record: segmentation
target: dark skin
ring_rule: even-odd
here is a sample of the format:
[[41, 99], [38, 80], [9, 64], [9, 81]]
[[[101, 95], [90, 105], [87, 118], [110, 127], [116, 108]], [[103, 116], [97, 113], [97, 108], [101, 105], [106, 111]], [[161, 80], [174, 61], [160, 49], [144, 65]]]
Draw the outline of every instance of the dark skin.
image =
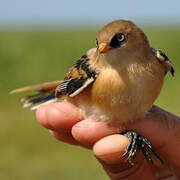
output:
[[[180, 177], [180, 127], [180, 118], [154, 105], [151, 110], [144, 118], [140, 119], [133, 123], [125, 126], [108, 125], [103, 122], [96, 121], [92, 119], [83, 119], [83, 118], [79, 109], [73, 105], [67, 102], [60, 102], [57, 103], [46, 105], [39, 108], [36, 113], [36, 117], [40, 124], [49, 130], [52, 136], [61, 141], [76, 145], [80, 145], [86, 148], [91, 148], [93, 151], [96, 157], [102, 165], [109, 176], [111, 180], [126, 179], [131, 180], [139, 180], [144, 179], [148, 180], [161, 179], [179, 179]], [[129, 140], [124, 136], [119, 134], [127, 130], [133, 130], [146, 137], [151, 141], [154, 146], [161, 155], [165, 163], [161, 164], [157, 159], [153, 158], [154, 162], [154, 166], [149, 164], [140, 152], [134, 162], [134, 166], [132, 166], [124, 159], [120, 158], [128, 144]]]

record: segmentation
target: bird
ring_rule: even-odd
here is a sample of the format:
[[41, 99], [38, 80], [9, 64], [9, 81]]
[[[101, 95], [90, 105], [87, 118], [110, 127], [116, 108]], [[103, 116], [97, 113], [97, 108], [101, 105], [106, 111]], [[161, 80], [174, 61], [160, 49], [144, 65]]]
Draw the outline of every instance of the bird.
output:
[[[119, 19], [121, 20], [116, 20], [106, 25], [98, 32], [96, 40], [96, 47], [89, 50], [80, 58], [74, 64], [65, 75], [64, 79], [32, 86], [26, 86], [26, 87], [14, 90], [10, 93], [15, 93], [36, 90], [35, 94], [23, 98], [24, 107], [31, 107], [32, 110], [36, 109], [43, 104], [46, 104], [58, 101], [67, 101], [77, 106], [83, 114], [84, 119], [90, 117], [98, 121], [102, 121], [106, 123], [110, 123], [114, 122], [120, 125], [131, 123], [145, 116], [151, 108], [154, 102], [157, 98], [161, 90], [165, 76], [169, 70], [174, 77], [175, 71], [174, 66], [164, 52], [150, 46], [148, 39], [144, 32], [136, 25], [132, 21]], [[163, 160], [160, 155], [147, 138], [134, 131], [131, 130], [121, 133], [129, 138], [129, 143], [122, 157], [127, 157], [127, 161], [133, 166], [133, 160], [141, 149], [146, 160], [150, 163], [153, 163], [152, 153], [163, 164]]]

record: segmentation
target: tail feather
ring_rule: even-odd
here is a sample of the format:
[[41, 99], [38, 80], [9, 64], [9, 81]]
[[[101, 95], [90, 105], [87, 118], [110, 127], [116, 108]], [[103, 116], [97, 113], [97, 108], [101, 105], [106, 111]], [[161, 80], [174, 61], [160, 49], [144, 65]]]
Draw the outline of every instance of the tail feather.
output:
[[26, 96], [24, 99], [24, 103], [23, 101], [24, 104], [23, 107], [26, 108], [32, 106], [36, 104], [40, 104], [38, 105], [44, 104], [44, 102], [48, 102], [49, 101], [57, 99], [56, 100], [58, 99], [56, 98], [55, 97], [55, 91], [52, 92], [51, 92], [44, 94], [39, 93], [39, 94], [34, 95], [30, 96]]
[[49, 100], [45, 102], [34, 106], [29, 109], [31, 110], [35, 110], [41, 106], [43, 105], [52, 103], [57, 102], [58, 99], [56, 98]]
[[31, 95], [26, 96], [23, 98], [21, 100], [22, 103], [24, 108], [31, 107], [31, 110], [35, 110], [36, 109], [40, 106], [44, 104], [48, 104], [54, 102], [56, 102], [58, 100], [55, 96], [55, 90], [57, 86], [62, 82], [60, 81], [52, 81], [54, 82], [50, 82], [37, 85], [24, 87], [24, 88], [17, 89], [10, 92], [11, 94], [16, 93], [28, 91], [36, 91], [36, 93]]
[[52, 92], [47, 95], [43, 95], [39, 94], [39, 97], [35, 97], [34, 99], [34, 97], [29, 99], [28, 102], [34, 104], [35, 104], [46, 101], [50, 100], [55, 98], [55, 92]]
[[45, 92], [50, 91], [53, 89], [55, 89], [59, 84], [60, 86], [61, 81], [54, 81], [52, 82], [48, 82], [36, 85], [28, 86], [21, 88], [16, 89], [11, 91], [10, 94], [18, 93], [20, 92], [24, 92], [28, 91], [37, 90], [41, 92]]

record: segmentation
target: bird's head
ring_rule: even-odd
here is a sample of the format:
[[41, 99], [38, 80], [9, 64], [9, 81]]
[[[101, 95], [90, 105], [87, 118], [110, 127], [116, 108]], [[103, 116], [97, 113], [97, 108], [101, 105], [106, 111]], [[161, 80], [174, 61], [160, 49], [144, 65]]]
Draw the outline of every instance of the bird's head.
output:
[[98, 32], [97, 41], [97, 49], [100, 55], [102, 55], [109, 59], [108, 56], [111, 59], [116, 58], [114, 59], [120, 58], [126, 56], [132, 56], [140, 54], [146, 53], [147, 50], [149, 50], [149, 44], [146, 36], [141, 29], [136, 26], [135, 24], [130, 21], [122, 20], [117, 20], [108, 24], [104, 27]]

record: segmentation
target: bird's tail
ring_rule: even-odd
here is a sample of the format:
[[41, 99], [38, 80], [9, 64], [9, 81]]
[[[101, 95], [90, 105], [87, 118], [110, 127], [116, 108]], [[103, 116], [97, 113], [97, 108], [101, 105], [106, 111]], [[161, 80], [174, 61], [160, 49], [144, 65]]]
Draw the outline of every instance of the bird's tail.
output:
[[30, 109], [33, 110], [37, 109], [40, 106], [44, 104], [47, 104], [58, 101], [57, 100], [57, 98], [55, 96], [55, 90], [58, 85], [60, 85], [61, 81], [52, 81], [54, 82], [49, 82], [41, 84], [31, 86], [27, 86], [23, 88], [17, 89], [14, 90], [9, 93], [11, 94], [23, 92], [29, 91], [33, 91], [37, 92], [31, 95], [26, 96], [20, 100], [23, 102], [23, 106], [24, 108], [31, 107]]

